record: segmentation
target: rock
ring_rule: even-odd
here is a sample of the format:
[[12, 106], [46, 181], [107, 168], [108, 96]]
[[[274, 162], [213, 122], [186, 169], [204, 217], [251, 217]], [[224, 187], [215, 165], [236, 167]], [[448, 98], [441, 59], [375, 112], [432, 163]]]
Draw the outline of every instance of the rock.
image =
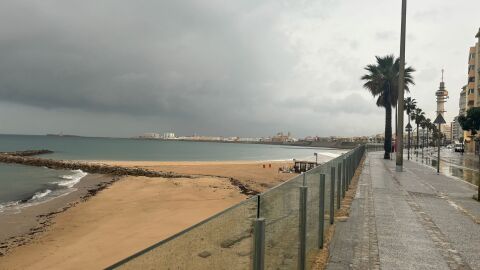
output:
[[211, 253], [207, 251], [204, 251], [198, 254], [198, 256], [202, 258], [206, 258], [212, 255], [211, 254]]
[[243, 257], [251, 255], [251, 251], [248, 250], [246, 251], [237, 252], [237, 255], [241, 257]]
[[78, 169], [90, 173], [107, 174], [119, 176], [129, 175], [134, 176], [159, 177], [168, 178], [193, 178], [194, 176], [189, 175], [175, 174], [171, 172], [152, 171], [144, 168], [128, 168], [119, 166], [115, 166], [103, 164], [92, 164], [79, 162], [60, 160], [56, 160], [33, 157], [35, 155], [45, 153], [49, 153], [52, 151], [46, 150], [28, 150], [30, 151], [14, 152], [6, 152], [0, 153], [0, 162], [7, 163], [13, 163], [41, 167], [45, 167], [53, 169], [63, 169], [76, 170]]

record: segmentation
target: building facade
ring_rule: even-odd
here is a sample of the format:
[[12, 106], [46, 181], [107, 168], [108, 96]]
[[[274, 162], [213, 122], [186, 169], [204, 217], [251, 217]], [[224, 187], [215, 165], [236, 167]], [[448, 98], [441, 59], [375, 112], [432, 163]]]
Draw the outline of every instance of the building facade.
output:
[[175, 133], [171, 132], [165, 132], [164, 134], [163, 132], [162, 138], [166, 140], [169, 140], [176, 139]]
[[466, 91], [467, 87], [466, 85], [462, 87], [462, 88], [459, 99], [459, 114], [456, 116], [451, 124], [452, 128], [452, 138], [453, 142], [462, 142], [464, 137], [464, 132], [460, 125], [458, 121], [458, 116], [463, 115], [467, 114], [466, 113], [466, 106], [467, 102]]
[[[465, 91], [465, 96], [466, 104], [462, 107], [462, 93], [460, 99], [460, 109], [459, 113], [464, 115], [469, 108], [476, 107], [480, 107], [480, 27], [479, 30], [475, 36], [477, 40], [474, 46], [469, 48], [468, 60], [467, 79], [467, 84], [461, 92]], [[465, 143], [465, 150], [468, 152], [475, 152], [475, 144], [471, 137], [470, 132], [466, 131], [463, 132]]]
[[452, 142], [452, 127], [450, 123], [445, 124], [441, 125], [441, 132], [445, 135], [445, 139], [447, 144]]

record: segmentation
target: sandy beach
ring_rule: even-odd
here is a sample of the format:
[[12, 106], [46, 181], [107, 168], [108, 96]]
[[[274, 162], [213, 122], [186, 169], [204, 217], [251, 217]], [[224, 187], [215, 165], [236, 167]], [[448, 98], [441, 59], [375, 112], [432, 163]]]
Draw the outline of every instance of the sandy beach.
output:
[[201, 161], [189, 162], [167, 162], [145, 161], [96, 161], [93, 163], [98, 163], [118, 166], [129, 167], [144, 168], [152, 170], [168, 172], [169, 171], [180, 174], [195, 175], [202, 175], [226, 177], [231, 177], [237, 179], [250, 188], [259, 192], [262, 192], [294, 176], [293, 174], [278, 172], [279, 168], [293, 166], [293, 163], [289, 161], [225, 161], [205, 162]]
[[[116, 162], [100, 161], [103, 163], [196, 175], [194, 178], [179, 178], [173, 179], [138, 177], [124, 177], [84, 202], [74, 203], [65, 201], [56, 205], [61, 210], [68, 204], [74, 205], [65, 211], [60, 211], [51, 218], [50, 225], [45, 227], [30, 240], [19, 246], [10, 250], [6, 255], [0, 258], [0, 269], [101, 269], [180, 231], [214, 214], [247, 198], [238, 187], [232, 184], [231, 179], [235, 179], [255, 190], [263, 191], [295, 175], [279, 173], [278, 168], [288, 164], [284, 162]], [[23, 218], [11, 219], [9, 224], [0, 222], [0, 228], [15, 227], [23, 222]], [[45, 212], [54, 212], [55, 205], [51, 205]], [[24, 217], [30, 216], [25, 212]]]

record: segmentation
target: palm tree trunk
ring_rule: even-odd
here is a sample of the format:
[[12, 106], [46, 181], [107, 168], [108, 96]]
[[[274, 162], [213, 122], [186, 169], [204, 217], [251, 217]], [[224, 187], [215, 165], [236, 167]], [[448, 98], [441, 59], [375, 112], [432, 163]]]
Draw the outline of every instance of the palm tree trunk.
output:
[[430, 145], [428, 143], [428, 134], [430, 134], [430, 131], [427, 127], [427, 150], [429, 146], [430, 148]]
[[384, 159], [390, 159], [390, 156], [392, 144], [392, 117], [392, 107], [386, 104], [385, 109], [386, 113], [385, 122], [385, 138], [384, 147], [385, 151], [384, 155]]
[[417, 124], [417, 138], [416, 149], [420, 148], [419, 147], [419, 124]]
[[[411, 127], [410, 127], [408, 131], [408, 147], [407, 145], [408, 152], [407, 150], [408, 154], [408, 160], [410, 160], [410, 152], [411, 142], [410, 135], [411, 131]], [[411, 126], [410, 123], [410, 116], [411, 115], [407, 114], [408, 118], [408, 126]]]
[[[398, 114], [397, 105], [395, 105], [395, 135], [397, 135], [398, 131]], [[394, 152], [398, 151], [397, 150], [398, 143], [396, 139], [395, 144], [395, 148], [394, 146], [395, 151]]]

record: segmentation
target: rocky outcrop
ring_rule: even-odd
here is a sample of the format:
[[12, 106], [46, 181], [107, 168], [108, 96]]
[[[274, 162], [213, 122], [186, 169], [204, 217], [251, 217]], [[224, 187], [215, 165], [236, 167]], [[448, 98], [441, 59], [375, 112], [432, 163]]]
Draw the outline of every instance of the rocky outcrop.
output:
[[80, 170], [88, 173], [103, 174], [122, 176], [128, 175], [133, 176], [158, 177], [171, 178], [192, 178], [192, 175], [184, 175], [171, 172], [152, 171], [144, 168], [132, 168], [108, 165], [104, 164], [97, 164], [75, 161], [56, 160], [33, 157], [29, 154], [25, 155], [8, 153], [0, 153], [0, 162], [7, 163], [11, 163], [55, 169]]
[[50, 154], [54, 152], [52, 151], [44, 149], [40, 150], [29, 150], [23, 151], [7, 152], [1, 153], [3, 154], [17, 156], [33, 156], [45, 154]]

